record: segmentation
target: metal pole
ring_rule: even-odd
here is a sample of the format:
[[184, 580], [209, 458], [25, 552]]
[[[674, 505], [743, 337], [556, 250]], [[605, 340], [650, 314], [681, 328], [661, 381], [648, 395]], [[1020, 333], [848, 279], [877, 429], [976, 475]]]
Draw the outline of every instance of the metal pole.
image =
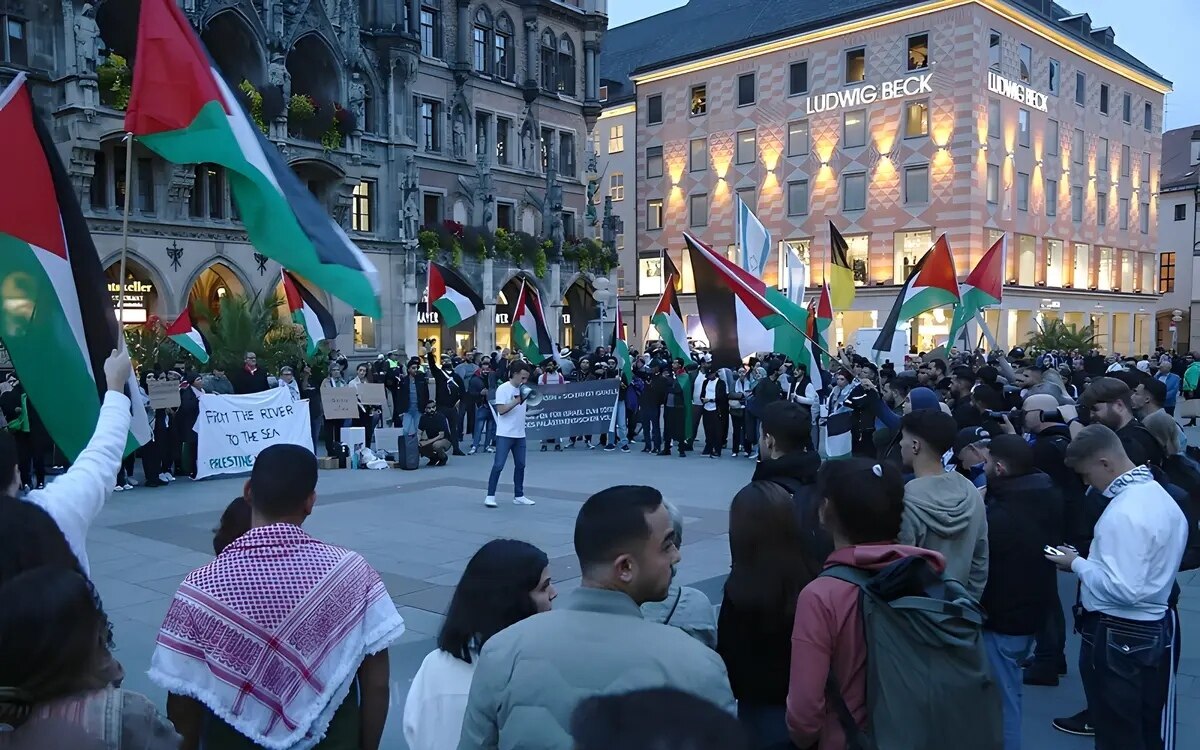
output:
[[133, 136], [132, 132], [127, 132], [123, 139], [126, 149], [125, 182], [125, 190], [122, 223], [122, 241], [119, 268], [119, 292], [117, 314], [119, 329], [123, 342], [123, 314], [126, 280], [126, 263], [129, 227], [129, 220], [131, 208], [131, 188]]

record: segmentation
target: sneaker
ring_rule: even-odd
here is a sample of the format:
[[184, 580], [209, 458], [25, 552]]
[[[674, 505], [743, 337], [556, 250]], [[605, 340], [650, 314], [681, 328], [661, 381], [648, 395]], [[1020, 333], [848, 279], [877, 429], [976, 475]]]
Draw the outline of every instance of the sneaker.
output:
[[617, 449], [615, 445], [611, 444], [604, 446], [603, 450], [606, 452], [611, 452], [616, 450]]
[[495, 447], [492, 446], [488, 446], [485, 450], [485, 452], [490, 453], [495, 453], [496, 451]]
[[748, 455], [749, 460], [758, 460], [759, 458], [759, 453], [756, 449], [752, 454]]
[[547, 452], [548, 450], [548, 446], [544, 444], [540, 446], [540, 452]]
[[125, 490], [124, 486], [120, 485], [118, 485], [113, 488], [114, 493], [115, 492], [121, 492]]
[[127, 485], [130, 485], [136, 487], [140, 483], [136, 480], [132, 478], [128, 478], [126, 482]]
[[36, 489], [39, 490], [45, 489], [45, 485], [46, 486], [44, 481], [38, 481], [36, 485]]
[[132, 490], [135, 486], [127, 481], [122, 487], [123, 490]]
[[472, 446], [467, 453], [467, 455], [475, 455], [477, 452], [477, 448], [476, 446]]
[[643, 448], [641, 452], [645, 453], [649, 453], [653, 452], [652, 448], [649, 446], [647, 446]]
[[159, 487], [166, 486], [167, 483], [160, 480], [156, 478], [151, 477], [145, 481], [145, 487], [150, 488], [155, 488]]
[[1094, 737], [1095, 733], [1095, 727], [1089, 723], [1089, 711], [1085, 709], [1072, 717], [1056, 718], [1052, 721], [1053, 728], [1065, 733], [1077, 736]]
[[516, 496], [513, 500], [514, 505], [530, 506], [535, 505], [535, 501], [531, 500], [524, 496]]
[[563, 450], [563, 446], [560, 444], [556, 443], [554, 448], [555, 452], [560, 452]]
[[498, 507], [496, 500], [494, 496], [487, 496], [484, 501], [484, 505], [489, 508], [494, 508]]
[[456, 447], [453, 451], [452, 455], [457, 456], [462, 456], [466, 455], [461, 449]]
[[170, 480], [165, 472], [163, 472], [158, 475], [158, 479], [161, 481], [165, 482], [169, 482]]
[[566, 448], [569, 449], [574, 449], [575, 447], [575, 442], [573, 441], [567, 444]]
[[732, 454], [732, 457], [737, 458], [739, 457], [739, 452], [735, 450]]
[[596, 446], [590, 441], [585, 441], [586, 447], [590, 450], [594, 450]]
[[621, 447], [621, 452], [626, 453], [630, 453], [631, 451], [630, 447], [629, 445], [625, 445]]

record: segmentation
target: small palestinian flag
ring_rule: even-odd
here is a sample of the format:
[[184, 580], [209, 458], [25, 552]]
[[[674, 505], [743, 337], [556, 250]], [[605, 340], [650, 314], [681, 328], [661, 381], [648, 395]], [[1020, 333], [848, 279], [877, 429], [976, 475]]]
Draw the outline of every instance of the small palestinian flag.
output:
[[[975, 318], [983, 308], [1001, 304], [1003, 296], [1003, 270], [1005, 266], [1007, 243], [1005, 234], [998, 239], [983, 257], [960, 286], [960, 304], [956, 307], [946, 346], [954, 346], [960, 333], [965, 329], [967, 322]], [[964, 348], [969, 350], [973, 348], [969, 342]]]
[[956, 306], [961, 303], [955, 265], [949, 243], [944, 233], [918, 262], [904, 283], [873, 347], [876, 352], [890, 351], [899, 322], [910, 320], [927, 311], [942, 307]]
[[438, 263], [429, 263], [428, 302], [439, 311], [444, 326], [451, 327], [456, 326], [484, 309], [484, 304], [481, 297], [460, 274], [448, 267]]
[[[97, 252], [76, 198], [76, 193], [49, 132], [35, 112], [22, 72], [0, 94], [0, 141], [5, 147], [3, 177], [0, 181], [0, 285], [0, 337], [51, 439], [70, 460], [75, 460], [96, 430], [105, 385], [103, 365], [112, 350], [125, 346]], [[139, 403], [125, 450], [131, 451], [153, 439]], [[136, 378], [130, 377], [127, 394], [137, 394]]]
[[515, 313], [511, 331], [512, 342], [531, 364], [537, 366], [554, 357], [556, 353], [537, 293], [527, 282], [522, 282], [521, 289], [515, 309]]
[[613, 355], [618, 360], [618, 365], [625, 378], [626, 383], [632, 383], [632, 361], [620, 310], [618, 305], [616, 308], [614, 333], [611, 342], [611, 348]]
[[286, 300], [290, 316], [294, 323], [305, 330], [307, 342], [307, 355], [311, 356], [317, 352], [321, 341], [336, 339], [337, 333], [332, 315], [318, 300], [315, 295], [284, 268], [282, 276]]
[[185, 308], [176, 320], [166, 330], [167, 337], [177, 344], [202, 364], [209, 361], [211, 350], [206, 339], [198, 328], [194, 326], [189, 311]]

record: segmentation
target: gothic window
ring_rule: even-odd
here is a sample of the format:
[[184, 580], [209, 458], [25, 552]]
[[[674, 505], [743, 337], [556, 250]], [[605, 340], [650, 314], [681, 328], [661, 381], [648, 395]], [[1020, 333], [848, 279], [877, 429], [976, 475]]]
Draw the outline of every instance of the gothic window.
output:
[[23, 66], [29, 63], [28, 24], [26, 19], [13, 15], [0, 14], [0, 61]]
[[575, 54], [574, 46], [569, 36], [565, 34], [560, 39], [558, 45], [558, 91], [572, 97], [576, 95], [576, 77]]
[[553, 92], [558, 92], [557, 79], [557, 38], [550, 29], [546, 29], [541, 36], [540, 52], [541, 72], [541, 87], [544, 91]]
[[488, 53], [492, 45], [493, 25], [491, 14], [486, 7], [482, 6], [476, 10], [472, 32], [473, 38], [473, 64], [475, 72], [489, 74], [494, 72], [494, 58]]
[[422, 0], [419, 21], [419, 31], [421, 43], [421, 53], [428, 57], [440, 59], [443, 55], [442, 48], [440, 8], [440, 0]]
[[512, 21], [506, 13], [501, 13], [497, 18], [495, 23], [493, 41], [493, 74], [502, 79], [512, 80], [515, 73], [513, 61], [515, 52], [514, 45], [514, 29]]

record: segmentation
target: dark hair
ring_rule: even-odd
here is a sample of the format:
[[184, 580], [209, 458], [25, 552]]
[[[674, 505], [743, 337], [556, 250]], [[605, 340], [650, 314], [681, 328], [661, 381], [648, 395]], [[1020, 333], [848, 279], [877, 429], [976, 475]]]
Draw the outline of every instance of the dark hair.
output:
[[662, 504], [663, 499], [660, 491], [652, 487], [636, 485], [618, 485], [601, 491], [588, 498], [579, 511], [574, 530], [574, 546], [582, 569], [609, 563], [631, 542], [645, 540], [649, 537], [650, 529], [645, 516], [656, 511]]
[[293, 514], [301, 510], [303, 504], [314, 491], [317, 483], [318, 466], [316, 458], [312, 451], [301, 446], [289, 444], [279, 444], [266, 447], [259, 453], [251, 473], [249, 484], [250, 499], [252, 507], [268, 518], [277, 518]]
[[1135, 368], [1134, 370], [1124, 370], [1108, 374], [1107, 377], [1119, 380], [1127, 385], [1130, 389], [1131, 393], [1136, 390], [1138, 385], [1154, 379], [1151, 376]]
[[820, 571], [811, 569], [809, 561], [814, 555], [805, 547], [808, 539], [802, 532], [791, 493], [778, 483], [770, 481], [753, 481], [734, 496], [729, 512], [729, 543], [732, 565], [724, 589], [725, 595], [740, 608], [756, 611], [765, 615], [783, 614], [789, 620], [794, 615], [798, 594]]
[[1001, 434], [992, 438], [988, 445], [989, 452], [998, 460], [1003, 462], [1012, 475], [1025, 475], [1034, 470], [1034, 459], [1032, 446], [1023, 438], [1017, 435], [1007, 434]]
[[0, 695], [0, 722], [19, 727], [38, 704], [75, 693], [104, 687], [103, 667], [109, 657], [103, 643], [108, 624], [94, 597], [89, 581], [78, 571], [55, 565], [45, 565], [23, 572], [0, 585], [0, 600], [5, 604], [0, 610], [0, 684], [16, 691]]
[[889, 462], [875, 463], [869, 459], [855, 458], [824, 462], [818, 474], [818, 492], [828, 503], [836, 518], [839, 529], [850, 542], [857, 544], [894, 541], [899, 537], [904, 506], [904, 481], [899, 469]]
[[251, 527], [252, 519], [251, 504], [240, 496], [231, 501], [223, 512], [218, 526], [214, 531], [213, 545], [214, 549], [214, 554], [219, 555], [230, 544], [248, 531]]
[[956, 367], [953, 371], [953, 378], [957, 380], [963, 380], [974, 383], [976, 379], [976, 373], [968, 367]]
[[740, 750], [747, 750], [749, 746], [744, 731], [737, 719], [702, 698], [671, 688], [654, 688], [613, 695], [600, 695], [584, 699], [575, 707], [570, 724], [575, 750]]
[[13, 434], [7, 430], [0, 430], [0, 492], [7, 492], [11, 486], [17, 473], [18, 454]]
[[981, 383], [993, 387], [998, 383], [999, 374], [997, 369], [990, 365], [984, 365], [977, 370], [977, 376]]
[[981, 384], [975, 386], [971, 391], [971, 396], [980, 410], [1000, 411], [1003, 407], [1003, 398], [1000, 392], [988, 385]]
[[952, 447], [958, 430], [957, 424], [952, 416], [946, 414], [939, 409], [922, 409], [913, 411], [902, 417], [900, 426], [902, 431], [909, 433], [927, 444], [938, 453], [943, 453]]
[[1085, 389], [1080, 399], [1080, 403], [1089, 410], [1097, 404], [1102, 403], [1112, 403], [1120, 401], [1125, 405], [1126, 409], [1132, 411], [1131, 398], [1131, 391], [1128, 385], [1122, 381], [1112, 377], [1103, 376], [1093, 379], [1092, 383]]
[[929, 364], [931, 368], [936, 368], [944, 374], [948, 371], [948, 366], [945, 360], [939, 358], [935, 358], [930, 360]]
[[472, 654], [477, 653], [492, 636], [511, 625], [536, 613], [536, 608], [530, 595], [539, 585], [542, 573], [549, 563], [547, 555], [537, 547], [522, 541], [507, 539], [496, 539], [484, 544], [470, 559], [455, 590], [438, 637], [438, 648], [465, 662], [472, 663]]
[[1149, 379], [1140, 384], [1154, 403], [1160, 406], [1165, 404], [1167, 396], [1167, 388], [1165, 382], [1155, 379]]
[[812, 421], [797, 404], [781, 400], [768, 403], [762, 408], [761, 421], [763, 433], [771, 435], [784, 453], [790, 452], [808, 444], [812, 427]]
[[509, 376], [510, 378], [517, 373], [523, 371], [527, 373], [531, 372], [531, 368], [530, 365], [522, 361], [518, 361], [510, 366], [509, 371]]

